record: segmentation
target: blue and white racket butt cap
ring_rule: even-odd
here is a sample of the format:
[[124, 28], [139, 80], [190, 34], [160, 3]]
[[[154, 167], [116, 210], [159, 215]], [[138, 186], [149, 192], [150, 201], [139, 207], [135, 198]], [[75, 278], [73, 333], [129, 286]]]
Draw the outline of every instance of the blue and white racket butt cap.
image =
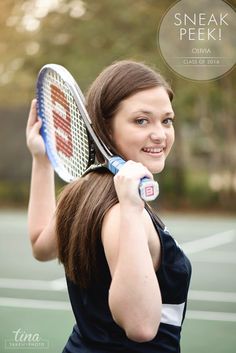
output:
[[152, 201], [156, 199], [159, 194], [159, 186], [157, 182], [148, 178], [143, 178], [140, 183], [139, 188], [140, 195], [143, 200], [146, 201]]
[[[148, 178], [145, 177], [140, 180], [139, 190], [140, 196], [144, 201], [152, 201], [156, 199], [159, 194], [159, 186], [157, 182]], [[116, 156], [110, 158], [108, 165], [109, 170], [115, 175], [123, 167], [126, 162], [120, 157]]]

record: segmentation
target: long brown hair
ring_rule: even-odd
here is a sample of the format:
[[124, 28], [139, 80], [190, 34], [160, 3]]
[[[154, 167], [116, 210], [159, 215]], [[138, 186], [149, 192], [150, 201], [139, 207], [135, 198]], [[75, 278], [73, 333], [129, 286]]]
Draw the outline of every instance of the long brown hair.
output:
[[[59, 199], [57, 210], [57, 219], [56, 226], [58, 245], [59, 261], [64, 264], [66, 274], [72, 281], [85, 288], [89, 285], [90, 281], [96, 278], [97, 269], [99, 268], [97, 252], [101, 239], [102, 222], [107, 211], [118, 202], [118, 200], [113, 182], [113, 176], [103, 168], [92, 172], [65, 187]], [[119, 154], [114, 145], [109, 133], [112, 119], [118, 110], [121, 102], [139, 91], [156, 87], [165, 87], [171, 101], [173, 97], [173, 93], [169, 85], [161, 75], [144, 64], [126, 60], [114, 63], [101, 72], [90, 88], [87, 94], [87, 109], [94, 128], [98, 135], [114, 154]], [[100, 162], [103, 162], [103, 157], [97, 151], [97, 157]]]

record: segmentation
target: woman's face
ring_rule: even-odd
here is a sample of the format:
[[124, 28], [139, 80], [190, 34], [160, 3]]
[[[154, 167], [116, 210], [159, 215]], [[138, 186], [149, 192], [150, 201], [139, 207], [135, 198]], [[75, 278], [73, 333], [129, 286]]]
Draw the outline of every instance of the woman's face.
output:
[[174, 114], [168, 94], [164, 87], [157, 87], [145, 90], [137, 93], [122, 101], [117, 112], [112, 120], [111, 133], [117, 151], [127, 160], [131, 160], [142, 163], [145, 166], [153, 173], [158, 173], [162, 171], [164, 167], [166, 158], [170, 151], [174, 141], [174, 131], [173, 124]]

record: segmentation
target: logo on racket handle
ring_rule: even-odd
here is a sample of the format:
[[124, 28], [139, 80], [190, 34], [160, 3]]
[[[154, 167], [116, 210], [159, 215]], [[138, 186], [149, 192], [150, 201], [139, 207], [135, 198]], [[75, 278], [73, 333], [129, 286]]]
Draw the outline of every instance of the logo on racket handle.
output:
[[139, 190], [141, 198], [146, 201], [151, 201], [156, 199], [156, 198], [159, 194], [159, 186], [157, 182], [149, 179], [147, 178], [143, 178], [140, 183]]
[[[141, 198], [145, 201], [151, 201], [156, 199], [156, 198], [159, 194], [159, 186], [157, 182], [146, 177], [145, 177], [140, 180], [139, 191]], [[123, 166], [126, 162], [121, 158], [116, 156], [117, 157], [111, 157], [109, 161], [108, 167], [109, 169], [114, 175], [118, 173], [118, 172]]]

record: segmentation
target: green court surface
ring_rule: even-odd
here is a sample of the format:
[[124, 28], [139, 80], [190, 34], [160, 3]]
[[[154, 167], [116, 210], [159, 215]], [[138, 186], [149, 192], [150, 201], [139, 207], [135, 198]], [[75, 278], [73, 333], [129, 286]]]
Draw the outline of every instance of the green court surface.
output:
[[[0, 353], [11, 352], [16, 353], [33, 352], [61, 353], [74, 324], [74, 320], [68, 299], [64, 278], [63, 268], [55, 261], [44, 263], [37, 262], [32, 256], [30, 245], [27, 236], [27, 217], [26, 212], [0, 212]], [[182, 333], [182, 353], [235, 353], [236, 347], [236, 217], [177, 215], [163, 214], [162, 218], [171, 233], [188, 255], [192, 262], [193, 270], [187, 313]]]

